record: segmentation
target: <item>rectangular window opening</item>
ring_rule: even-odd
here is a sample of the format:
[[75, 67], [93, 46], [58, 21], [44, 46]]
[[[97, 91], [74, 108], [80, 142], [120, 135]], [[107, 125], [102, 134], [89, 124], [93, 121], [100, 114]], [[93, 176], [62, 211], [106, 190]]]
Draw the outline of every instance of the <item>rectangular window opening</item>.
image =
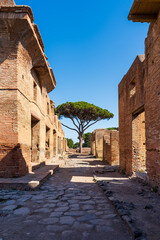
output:
[[35, 81], [33, 83], [33, 98], [36, 102], [37, 98], [37, 85]]
[[130, 98], [134, 96], [136, 93], [136, 83], [134, 78], [130, 83]]

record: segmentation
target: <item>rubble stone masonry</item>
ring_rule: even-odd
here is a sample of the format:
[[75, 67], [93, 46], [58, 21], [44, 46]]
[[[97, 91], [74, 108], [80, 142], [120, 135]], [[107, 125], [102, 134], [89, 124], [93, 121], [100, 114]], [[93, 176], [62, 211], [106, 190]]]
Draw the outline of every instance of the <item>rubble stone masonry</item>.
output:
[[[31, 9], [28, 7], [14, 5], [14, 1], [9, 1], [0, 0], [0, 73], [0, 177], [16, 177], [24, 175], [30, 171], [32, 167], [32, 162], [36, 163], [40, 163], [53, 156], [58, 154], [57, 143], [57, 137], [61, 138], [61, 142], [65, 142], [63, 130], [57, 116], [54, 116], [54, 102], [49, 99], [48, 93], [54, 89], [56, 84], [54, 76], [44, 53], [44, 46], [37, 27], [33, 22], [33, 15]], [[64, 150], [64, 145], [61, 145], [60, 151], [62, 155]]]

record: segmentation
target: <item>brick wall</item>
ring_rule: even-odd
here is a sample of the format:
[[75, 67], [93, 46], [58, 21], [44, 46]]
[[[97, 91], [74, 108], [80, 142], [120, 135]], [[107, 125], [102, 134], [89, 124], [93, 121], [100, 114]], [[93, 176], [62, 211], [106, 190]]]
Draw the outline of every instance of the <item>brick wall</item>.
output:
[[159, 13], [156, 22], [152, 23], [149, 28], [148, 35], [146, 39], [145, 45], [146, 65], [146, 75], [145, 92], [145, 96], [146, 128], [146, 138], [147, 160], [147, 170], [150, 180], [154, 181], [160, 184], [160, 110], [159, 112], [160, 106], [160, 11]]
[[112, 130], [110, 131], [109, 131], [107, 135], [104, 135], [103, 142], [103, 160], [107, 162], [108, 164], [113, 165], [119, 165], [119, 132], [117, 131]]
[[101, 129], [97, 129], [93, 131], [91, 138], [91, 154], [92, 154], [98, 158], [102, 158], [105, 161], [112, 165], [119, 165], [119, 132], [115, 130]]
[[105, 129], [97, 129], [95, 132], [95, 156], [98, 158], [102, 158], [103, 160], [103, 139], [104, 135], [108, 133], [109, 130]]
[[[157, 15], [157, 19], [154, 21], [145, 18], [145, 9], [142, 8], [142, 12], [141, 17], [136, 20], [133, 15], [133, 21], [152, 21], [149, 27], [148, 35], [145, 42], [145, 60], [144, 67], [141, 67], [144, 73], [139, 75], [141, 80], [141, 96], [137, 97], [137, 88], [136, 91], [135, 98], [137, 98], [137, 103], [134, 99], [135, 104], [131, 104], [128, 99], [129, 88], [127, 84], [133, 76], [131, 75], [136, 75], [137, 69], [134, 68], [135, 62], [134, 63], [119, 85], [119, 119], [120, 141], [120, 161], [121, 169], [125, 169], [129, 173], [146, 168], [150, 181], [160, 185], [160, 113], [159, 109], [160, 103], [160, 10]], [[132, 13], [130, 17], [132, 20]]]
[[95, 131], [92, 132], [91, 141], [91, 153], [94, 157], [96, 155], [95, 148]]
[[[123, 171], [126, 171], [127, 174], [132, 174], [134, 170], [138, 170], [144, 167], [144, 161], [139, 158], [139, 164], [136, 163], [137, 159], [134, 157], [135, 153], [135, 138], [139, 136], [139, 132], [134, 130], [141, 127], [137, 125], [139, 121], [134, 120], [140, 113], [144, 112], [144, 95], [145, 73], [145, 66], [144, 55], [139, 55], [141, 56], [137, 56], [134, 62], [131, 67], [127, 73], [123, 78], [119, 85], [118, 92], [119, 90], [119, 136], [120, 166]], [[143, 150], [142, 144], [146, 142], [144, 138], [143, 141], [139, 141], [136, 149], [137, 153]], [[145, 131], [143, 127], [143, 136], [145, 136]], [[141, 124], [144, 125], [144, 123]], [[136, 167], [137, 164], [137, 169]]]
[[[54, 103], [49, 99], [48, 92], [54, 88], [54, 80], [42, 48], [29, 15], [27, 15], [27, 10], [24, 14], [25, 7], [18, 11], [15, 10], [11, 13], [0, 11], [0, 46], [0, 70], [1, 74], [0, 89], [0, 177], [16, 177], [24, 175], [31, 170], [32, 162], [39, 163], [45, 161], [45, 158], [49, 158], [58, 153], [57, 146], [57, 139], [58, 135], [62, 140], [60, 152], [63, 154], [64, 150], [64, 133], [62, 129], [61, 124], [58, 119], [54, 115]], [[56, 135], [54, 137], [54, 131], [56, 131]]]
[[103, 160], [107, 162], [107, 163], [111, 162], [111, 142], [110, 131], [108, 131], [108, 133], [104, 135], [103, 140]]

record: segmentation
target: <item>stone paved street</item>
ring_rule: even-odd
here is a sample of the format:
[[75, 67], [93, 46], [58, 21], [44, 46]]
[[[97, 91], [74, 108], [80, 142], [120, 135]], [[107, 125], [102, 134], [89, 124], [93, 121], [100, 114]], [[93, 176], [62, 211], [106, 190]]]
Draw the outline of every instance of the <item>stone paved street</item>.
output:
[[116, 213], [113, 207], [109, 202], [97, 184], [93, 182], [92, 172], [95, 167], [98, 167], [99, 162], [95, 159], [84, 155], [78, 155], [66, 160], [66, 164], [62, 167], [37, 191], [3, 190], [0, 191], [0, 239], [7, 240], [22, 240], [35, 239], [39, 240], [62, 239], [77, 240], [90, 239], [95, 240], [99, 239], [114, 240], [128, 240], [132, 239], [126, 226]]

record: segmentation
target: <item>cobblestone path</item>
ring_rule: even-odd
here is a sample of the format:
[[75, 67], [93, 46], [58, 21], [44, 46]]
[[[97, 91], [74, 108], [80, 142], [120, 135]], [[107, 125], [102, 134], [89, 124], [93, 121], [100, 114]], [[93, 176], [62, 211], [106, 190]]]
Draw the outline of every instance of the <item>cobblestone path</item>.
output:
[[107, 199], [96, 183], [93, 182], [92, 171], [94, 167], [97, 167], [95, 159], [91, 158], [90, 156], [78, 155], [67, 160], [65, 166], [61, 168], [37, 191], [14, 191], [0, 190], [0, 239], [7, 240], [60, 240], [101, 240], [128, 240], [132, 239], [125, 224], [123, 222], [117, 215], [112, 206]]

